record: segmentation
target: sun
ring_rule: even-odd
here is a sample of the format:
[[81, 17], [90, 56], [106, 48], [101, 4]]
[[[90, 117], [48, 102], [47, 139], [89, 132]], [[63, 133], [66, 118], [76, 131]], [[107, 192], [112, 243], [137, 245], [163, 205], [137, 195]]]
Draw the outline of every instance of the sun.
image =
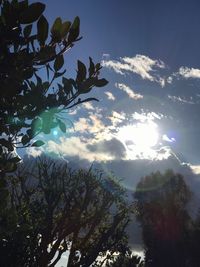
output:
[[134, 154], [139, 153], [137, 154], [149, 155], [151, 155], [150, 156], [154, 154], [154, 148], [158, 143], [159, 139], [158, 126], [153, 122], [149, 122], [145, 123], [138, 123], [121, 127], [118, 132], [118, 137], [126, 146], [128, 150], [132, 150]]

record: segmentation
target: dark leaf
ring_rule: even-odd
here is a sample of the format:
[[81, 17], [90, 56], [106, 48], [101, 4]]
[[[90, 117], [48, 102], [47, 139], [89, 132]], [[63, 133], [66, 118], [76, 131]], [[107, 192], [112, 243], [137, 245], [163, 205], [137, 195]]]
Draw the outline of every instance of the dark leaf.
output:
[[78, 60], [77, 65], [78, 63], [78, 67], [77, 78], [76, 77], [77, 82], [81, 82], [86, 79], [86, 75], [87, 71], [85, 66], [82, 62]]
[[14, 150], [13, 146], [11, 142], [3, 138], [0, 139], [0, 144], [4, 147], [6, 147], [9, 151], [13, 151]]
[[55, 18], [57, 19], [55, 20], [53, 25], [51, 29], [51, 33], [53, 34], [55, 32], [59, 32], [61, 30], [62, 26], [62, 21], [60, 17], [57, 17], [59, 18]]
[[61, 33], [61, 37], [64, 38], [68, 35], [67, 34], [69, 31], [71, 24], [71, 22], [67, 21], [62, 24]]
[[19, 20], [21, 24], [29, 24], [34, 22], [35, 21], [41, 16], [45, 9], [45, 5], [42, 3], [37, 2], [32, 4], [20, 14]]
[[21, 158], [19, 157], [14, 157], [10, 159], [9, 158], [9, 162], [13, 163], [17, 163], [21, 161]]
[[32, 24], [25, 26], [23, 32], [25, 38], [28, 38], [30, 36], [32, 28]]
[[39, 118], [37, 118], [33, 120], [31, 124], [31, 130], [35, 133], [39, 131], [41, 129], [42, 125], [42, 120]]
[[57, 78], [63, 75], [65, 75], [63, 74], [67, 71], [65, 70], [62, 72], [57, 72], [54, 74], [54, 78]]
[[34, 134], [34, 133], [32, 129], [28, 129], [26, 132], [30, 139], [33, 138]]
[[25, 134], [22, 138], [21, 141], [23, 145], [25, 145], [30, 141], [30, 137], [29, 136]]
[[58, 55], [60, 56], [57, 56], [54, 62], [54, 70], [57, 71], [61, 69], [64, 64], [64, 60], [63, 55]]
[[44, 16], [42, 15], [38, 21], [37, 26], [37, 34], [38, 40], [40, 44], [40, 45], [44, 46], [46, 40], [48, 36], [48, 32], [49, 26], [48, 22]]
[[100, 63], [97, 63], [95, 67], [97, 72], [98, 71], [102, 68], [102, 67]]
[[44, 90], [46, 91], [49, 87], [49, 82], [47, 81], [42, 84]]
[[39, 147], [45, 144], [43, 141], [39, 140], [36, 141], [30, 146], [35, 147]]
[[66, 133], [66, 127], [65, 123], [58, 119], [57, 119], [60, 130], [64, 133]]
[[53, 27], [52, 25], [51, 32], [53, 41], [60, 42], [61, 40], [62, 23], [62, 21], [60, 17], [58, 17], [54, 22]]
[[68, 40], [70, 43], [76, 41], [77, 37], [78, 38], [80, 30], [80, 21], [79, 17], [76, 17], [74, 20], [74, 21], [70, 29], [69, 34]]
[[108, 83], [109, 82], [105, 79], [100, 79], [95, 81], [95, 86], [98, 87], [102, 87], [107, 85]]
[[95, 66], [93, 62], [91, 57], [89, 57], [90, 64], [89, 69], [89, 75], [90, 77], [94, 74], [95, 70]]

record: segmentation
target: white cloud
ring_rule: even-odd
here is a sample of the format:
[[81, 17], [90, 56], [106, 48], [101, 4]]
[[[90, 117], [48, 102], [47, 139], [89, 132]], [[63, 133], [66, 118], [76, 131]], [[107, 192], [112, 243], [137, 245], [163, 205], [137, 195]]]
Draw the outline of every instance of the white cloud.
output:
[[30, 156], [34, 157], [34, 158], [39, 156], [43, 153], [43, 149], [41, 148], [37, 149], [39, 148], [32, 147], [30, 147], [26, 149], [26, 152], [28, 156]]
[[195, 104], [193, 100], [192, 101], [192, 96], [189, 100], [184, 98], [183, 98], [179, 96], [176, 96], [168, 95], [168, 98], [174, 102], [179, 102], [183, 104]]
[[165, 63], [160, 60], [156, 60], [152, 59], [147, 56], [138, 54], [134, 57], [126, 57], [120, 58], [120, 61], [110, 60], [103, 60], [102, 63], [103, 66], [112, 69], [117, 73], [124, 75], [127, 71], [130, 72], [137, 74], [143, 79], [149, 80], [152, 81], [159, 83], [162, 87], [165, 85], [165, 79], [161, 77], [160, 76], [157, 72], [157, 70], [166, 68], [165, 67]]
[[94, 110], [94, 108], [91, 102], [86, 102], [82, 104], [85, 109], [90, 110]]
[[169, 138], [165, 133], [162, 138], [163, 140], [168, 142], [171, 143], [175, 142], [176, 141], [175, 138], [171, 137], [173, 138]]
[[167, 83], [170, 84], [172, 84], [173, 80], [173, 77], [171, 76], [170, 75], [167, 79]]
[[123, 112], [119, 113], [115, 111], [113, 111], [111, 116], [108, 117], [108, 118], [111, 122], [110, 130], [111, 129], [112, 129], [116, 128], [119, 124], [123, 122], [124, 123], [126, 119], [126, 114]]
[[126, 93], [129, 97], [135, 100], [142, 99], [143, 97], [143, 95], [135, 93], [130, 87], [124, 84], [120, 83], [115, 83], [115, 86]]
[[199, 175], [200, 173], [200, 165], [189, 165], [193, 172], [195, 174]]
[[94, 144], [95, 144], [93, 139], [82, 140], [80, 137], [76, 137], [74, 136], [69, 138], [63, 137], [62, 136], [59, 140], [59, 144], [53, 141], [52, 140], [47, 143], [47, 151], [51, 153], [55, 153], [70, 157], [77, 157], [77, 156], [81, 159], [85, 159], [89, 161], [89, 162], [96, 161], [104, 161], [113, 160], [116, 158], [115, 154], [108, 153], [104, 150], [100, 151], [97, 154], [96, 150], [92, 151], [88, 147]]
[[106, 91], [105, 94], [107, 96], [108, 100], [110, 100], [114, 101], [115, 99], [114, 95], [110, 92]]
[[93, 139], [98, 140], [106, 139], [110, 137], [110, 128], [106, 125], [104, 124], [102, 115], [99, 113], [91, 113], [87, 119], [85, 118], [81, 118], [73, 124], [75, 126], [71, 130], [72, 135], [74, 133], [84, 136], [85, 138], [89, 138], [93, 137]]
[[164, 115], [153, 112], [151, 112], [145, 113], [146, 112], [141, 113], [136, 112], [132, 114], [132, 118], [135, 120], [140, 121], [142, 123], [153, 121], [153, 120], [157, 119], [161, 120], [160, 119], [164, 117], [162, 116]]
[[185, 67], [180, 67], [178, 73], [181, 76], [187, 79], [190, 78], [200, 78], [200, 69], [191, 68]]

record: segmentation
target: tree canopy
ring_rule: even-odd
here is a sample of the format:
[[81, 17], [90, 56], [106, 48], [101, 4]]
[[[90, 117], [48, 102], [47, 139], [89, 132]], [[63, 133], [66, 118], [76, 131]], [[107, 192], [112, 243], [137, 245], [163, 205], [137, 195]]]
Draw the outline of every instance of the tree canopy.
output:
[[125, 200], [125, 191], [110, 177], [104, 176], [103, 173], [86, 170], [71, 171], [65, 164], [52, 161], [48, 159], [41, 159], [31, 165], [30, 162], [26, 165], [21, 166], [15, 175], [9, 175], [9, 196], [6, 207], [0, 212], [1, 225], [0, 232], [0, 266], [20, 267], [25, 266], [54, 266], [59, 260], [64, 252], [69, 251], [69, 259], [68, 266], [89, 266], [99, 261], [98, 256], [104, 257], [108, 251], [112, 253], [120, 252], [124, 253], [128, 246], [126, 233], [125, 229], [129, 221], [130, 209], [128, 204]]
[[142, 227], [145, 255], [146, 266], [193, 266], [187, 264], [191, 261], [189, 250], [189, 244], [192, 222], [187, 210], [187, 205], [191, 197], [191, 193], [190, 190], [186, 184], [182, 175], [176, 174], [169, 170], [162, 174], [159, 172], [154, 173], [141, 179], [137, 186], [134, 196], [136, 200], [136, 215]]
[[[52, 128], [59, 127], [64, 133], [67, 127], [59, 114], [85, 101], [98, 100], [94, 98], [82, 98], [82, 95], [89, 93], [94, 86], [101, 87], [106, 85], [108, 81], [99, 78], [101, 66], [99, 63], [95, 64], [90, 57], [88, 69], [81, 61], [77, 60], [77, 74], [74, 79], [65, 76], [65, 60], [64, 55], [75, 43], [81, 39], [80, 34], [80, 20], [77, 16], [73, 22], [69, 21], [63, 21], [60, 17], [56, 18], [51, 28], [48, 22], [44, 15], [45, 4], [38, 2], [29, 4], [28, 0], [19, 1], [17, 0], [0, 0], [1, 11], [0, 18], [0, 82], [1, 101], [0, 112], [0, 154], [1, 158], [0, 162], [1, 172], [5, 169], [7, 171], [13, 171], [15, 163], [21, 160], [17, 157], [10, 156], [10, 152], [13, 152], [17, 147], [40, 146], [44, 144], [44, 141], [35, 139], [39, 133], [49, 134]], [[46, 78], [44, 78], [44, 70], [46, 73]]]

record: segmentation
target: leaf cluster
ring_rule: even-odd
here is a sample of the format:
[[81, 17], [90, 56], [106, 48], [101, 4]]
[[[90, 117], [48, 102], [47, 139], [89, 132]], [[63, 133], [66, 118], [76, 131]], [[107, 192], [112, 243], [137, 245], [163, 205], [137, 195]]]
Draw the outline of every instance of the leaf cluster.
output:
[[[85, 64], [78, 60], [77, 65], [77, 74], [75, 79], [71, 78], [65, 77], [66, 70], [64, 69], [65, 61], [64, 55], [75, 43], [81, 39], [80, 34], [80, 18], [76, 16], [73, 22], [68, 21], [64, 21], [60, 18], [56, 18], [51, 28], [44, 14], [45, 6], [43, 3], [37, 2], [29, 4], [28, 0], [19, 1], [17, 0], [2, 0], [0, 3], [1, 10], [0, 17], [0, 93], [1, 97], [0, 116], [0, 152], [4, 151], [13, 152], [17, 147], [39, 146], [44, 145], [42, 141], [33, 141], [39, 133], [49, 134], [52, 128], [59, 127], [64, 133], [66, 130], [65, 122], [59, 117], [60, 112], [67, 110], [86, 101], [98, 100], [94, 98], [87, 98], [81, 99], [81, 95], [85, 94], [90, 92], [94, 86], [99, 87], [105, 86], [108, 82], [104, 79], [99, 79], [100, 70], [101, 68], [100, 64], [94, 64], [90, 57], [88, 70]], [[45, 77], [44, 72], [46, 72], [46, 79]]]

